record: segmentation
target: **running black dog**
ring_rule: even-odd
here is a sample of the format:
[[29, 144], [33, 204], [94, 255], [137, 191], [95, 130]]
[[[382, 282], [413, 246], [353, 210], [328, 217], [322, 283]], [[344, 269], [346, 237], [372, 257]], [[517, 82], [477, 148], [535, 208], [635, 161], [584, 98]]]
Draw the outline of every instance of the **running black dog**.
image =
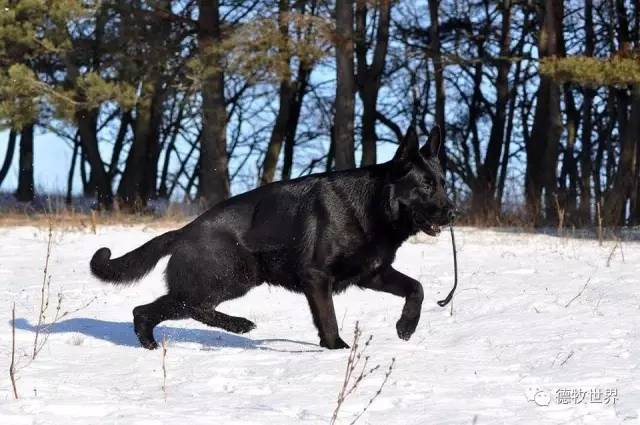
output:
[[440, 131], [437, 127], [431, 132], [428, 143], [419, 150], [416, 132], [411, 127], [391, 161], [358, 169], [313, 175], [284, 182], [276, 182], [232, 198], [215, 206], [183, 228], [165, 233], [117, 259], [110, 259], [110, 249], [100, 248], [90, 261], [91, 272], [101, 280], [118, 284], [129, 284], [145, 276], [162, 257], [170, 255], [166, 273], [168, 294], [149, 304], [136, 307], [133, 311], [135, 331], [142, 345], [150, 350], [157, 347], [153, 334], [154, 327], [162, 321], [189, 318], [235, 333], [244, 333], [253, 329], [256, 324], [244, 318], [226, 315], [215, 310], [218, 304], [244, 295], [252, 288], [266, 282], [305, 294], [319, 334], [321, 346], [332, 349], [349, 347], [339, 336], [332, 296], [352, 285], [402, 296], [406, 301], [396, 328], [399, 337], [407, 341], [418, 326], [424, 290], [419, 282], [395, 270], [392, 266], [397, 249], [410, 236], [420, 231], [436, 237], [440, 226], [450, 223], [454, 217], [454, 207], [444, 191], [444, 178], [437, 156], [440, 145]]

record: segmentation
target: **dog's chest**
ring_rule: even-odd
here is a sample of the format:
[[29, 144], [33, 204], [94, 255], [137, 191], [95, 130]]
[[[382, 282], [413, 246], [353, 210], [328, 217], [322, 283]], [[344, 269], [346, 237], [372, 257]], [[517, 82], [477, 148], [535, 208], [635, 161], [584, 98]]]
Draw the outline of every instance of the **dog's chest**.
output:
[[334, 275], [337, 280], [350, 280], [355, 281], [368, 278], [377, 273], [382, 269], [392, 264], [394, 260], [397, 246], [391, 246], [387, 244], [373, 243], [368, 243], [361, 246], [355, 247], [351, 250], [344, 253], [336, 258], [331, 268]]

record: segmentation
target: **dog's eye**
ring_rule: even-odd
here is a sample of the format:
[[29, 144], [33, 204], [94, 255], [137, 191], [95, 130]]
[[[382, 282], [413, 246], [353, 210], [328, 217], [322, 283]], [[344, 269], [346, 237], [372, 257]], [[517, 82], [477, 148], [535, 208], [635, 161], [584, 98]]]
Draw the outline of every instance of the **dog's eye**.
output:
[[427, 179], [424, 186], [425, 190], [430, 194], [434, 192], [435, 190], [435, 183], [433, 180]]

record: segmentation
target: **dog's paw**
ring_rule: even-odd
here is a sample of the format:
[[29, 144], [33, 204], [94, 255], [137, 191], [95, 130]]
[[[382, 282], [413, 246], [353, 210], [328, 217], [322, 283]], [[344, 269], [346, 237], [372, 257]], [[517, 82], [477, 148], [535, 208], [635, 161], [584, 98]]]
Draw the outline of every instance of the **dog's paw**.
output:
[[335, 341], [331, 343], [328, 343], [328, 342], [321, 339], [320, 342], [320, 346], [329, 349], [347, 349], [351, 347], [343, 341], [340, 337], [337, 337]]
[[143, 347], [149, 350], [154, 350], [158, 348], [158, 346], [157, 342], [153, 341], [143, 341], [141, 340], [140, 342]]
[[158, 345], [153, 336], [153, 327], [149, 326], [147, 320], [143, 316], [139, 315], [134, 315], [134, 330], [137, 337], [141, 345], [145, 348], [151, 350], [158, 348]]
[[418, 324], [418, 320], [405, 319], [404, 317], [401, 317], [396, 324], [396, 328], [397, 332], [399, 338], [406, 341], [409, 340], [415, 331]]
[[234, 318], [232, 325], [230, 327], [230, 331], [238, 334], [242, 334], [247, 333], [256, 328], [256, 324], [248, 319], [237, 317], [239, 318]]

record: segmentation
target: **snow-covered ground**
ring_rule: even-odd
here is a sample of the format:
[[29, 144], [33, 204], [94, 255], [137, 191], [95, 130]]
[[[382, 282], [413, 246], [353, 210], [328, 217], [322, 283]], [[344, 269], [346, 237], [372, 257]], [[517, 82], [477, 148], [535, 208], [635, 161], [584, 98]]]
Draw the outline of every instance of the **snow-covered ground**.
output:
[[[334, 298], [343, 340], [352, 341], [355, 320], [359, 320], [364, 335], [374, 335], [368, 351], [370, 364], [381, 364], [381, 370], [365, 380], [343, 405], [337, 422], [347, 424], [364, 408], [381, 383], [386, 368], [393, 357], [397, 360], [386, 387], [358, 423], [378, 424], [611, 424], [640, 422], [640, 242], [625, 241], [612, 252], [615, 240], [600, 246], [596, 240], [464, 228], [457, 231], [460, 269], [460, 285], [452, 313], [435, 305], [449, 290], [453, 280], [450, 240], [445, 232], [437, 239], [424, 237], [404, 245], [398, 252], [396, 267], [421, 281], [426, 293], [419, 328], [408, 343], [398, 339], [394, 328], [404, 301], [390, 295], [354, 289]], [[221, 311], [255, 320], [257, 329], [241, 337], [188, 320], [162, 323], [156, 330], [156, 338], [168, 338], [166, 393], [162, 389], [162, 352], [139, 348], [130, 322], [132, 307], [151, 301], [163, 293], [162, 272], [166, 259], [136, 287], [117, 288], [100, 283], [90, 276], [87, 262], [96, 248], [107, 245], [118, 256], [163, 231], [140, 227], [99, 227], [97, 236], [89, 232], [55, 230], [50, 266], [51, 298], [49, 317], [54, 316], [58, 293], [62, 294], [62, 311], [75, 310], [97, 297], [89, 306], [70, 314], [52, 327], [47, 342], [35, 361], [28, 359], [33, 345], [47, 241], [47, 230], [25, 227], [0, 229], [0, 424], [248, 424], [329, 423], [343, 379], [348, 350], [331, 351], [320, 349], [305, 298], [264, 284], [241, 299], [221, 305]], [[8, 374], [11, 342], [11, 305], [16, 302], [17, 385], [20, 399], [14, 401]]]

